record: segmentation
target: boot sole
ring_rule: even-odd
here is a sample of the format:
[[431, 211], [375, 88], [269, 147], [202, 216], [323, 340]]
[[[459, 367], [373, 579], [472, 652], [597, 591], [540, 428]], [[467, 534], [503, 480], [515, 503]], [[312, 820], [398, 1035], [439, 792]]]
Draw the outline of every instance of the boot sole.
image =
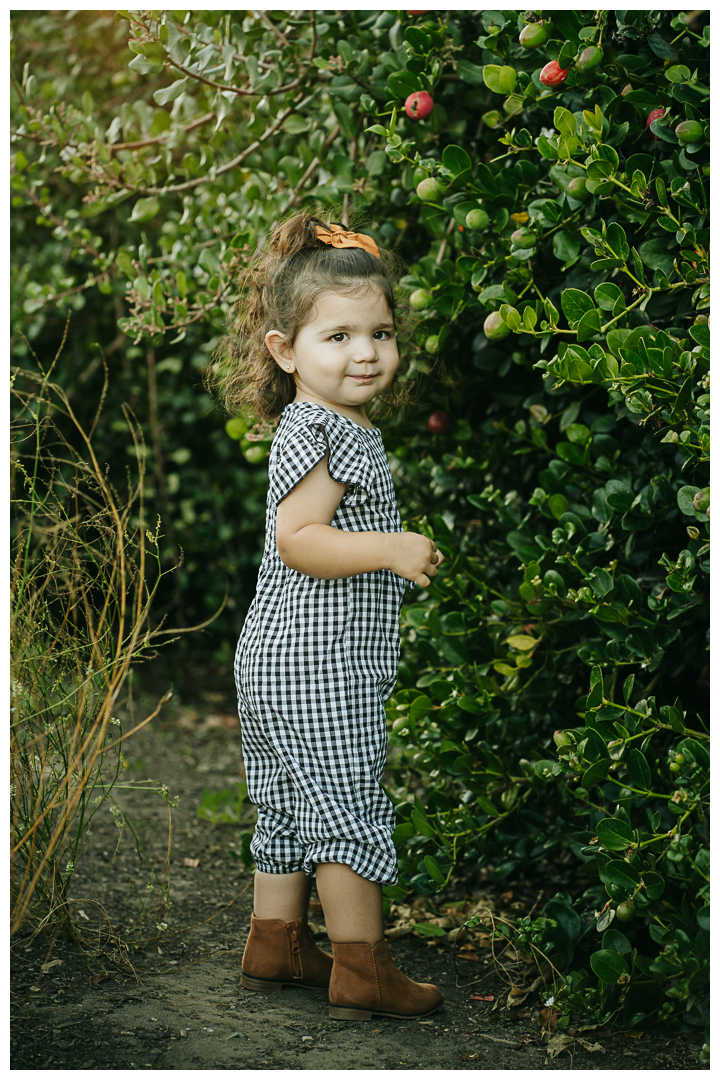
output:
[[299, 988], [315, 990], [327, 990], [327, 987], [310, 985], [300, 982], [279, 981], [262, 979], [249, 976], [241, 972], [240, 980], [241, 984], [245, 989], [256, 992], [265, 992], [280, 991], [284, 988]]
[[330, 1005], [329, 1010], [329, 1015], [332, 1019], [348, 1021], [370, 1021], [373, 1016], [412, 1020], [431, 1015], [443, 1004], [444, 999], [442, 997], [439, 1002], [427, 1011], [413, 1014], [404, 1014], [375, 1009], [368, 1010], [355, 1007]]

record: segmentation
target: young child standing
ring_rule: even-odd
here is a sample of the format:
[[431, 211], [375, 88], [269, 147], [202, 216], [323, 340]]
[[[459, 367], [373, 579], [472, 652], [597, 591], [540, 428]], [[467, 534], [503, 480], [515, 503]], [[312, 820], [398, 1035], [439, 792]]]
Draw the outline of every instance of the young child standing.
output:
[[[254, 598], [239, 640], [235, 666], [248, 792], [259, 813], [251, 848], [257, 866], [251, 929], [242, 960], [242, 985], [253, 991], [291, 986], [328, 987], [331, 1018], [368, 1021], [374, 1015], [413, 1018], [433, 1012], [443, 999], [435, 985], [414, 983], [393, 964], [383, 929], [382, 886], [397, 881], [393, 807], [381, 785], [387, 746], [385, 703], [395, 683], [399, 648], [398, 620], [405, 587], [430, 584], [444, 558], [429, 538], [402, 529], [381, 434], [366, 415], [366, 405], [379, 394], [393, 395], [398, 362], [393, 271], [372, 238], [300, 213], [275, 230], [240, 309], [240, 337], [217, 381], [230, 411], [247, 406], [262, 420], [280, 419], [270, 456], [265, 547]], [[313, 873], [333, 950], [332, 958], [314, 943], [307, 928], [307, 906]]]

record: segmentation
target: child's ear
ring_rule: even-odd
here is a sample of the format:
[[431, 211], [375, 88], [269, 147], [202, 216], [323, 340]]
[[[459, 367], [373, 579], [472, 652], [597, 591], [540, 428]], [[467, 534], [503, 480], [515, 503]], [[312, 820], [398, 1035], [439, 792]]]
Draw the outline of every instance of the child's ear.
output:
[[292, 347], [283, 334], [275, 330], [271, 330], [266, 335], [265, 340], [266, 346], [275, 361], [282, 369], [288, 373], [292, 373], [295, 369], [295, 365], [292, 355]]

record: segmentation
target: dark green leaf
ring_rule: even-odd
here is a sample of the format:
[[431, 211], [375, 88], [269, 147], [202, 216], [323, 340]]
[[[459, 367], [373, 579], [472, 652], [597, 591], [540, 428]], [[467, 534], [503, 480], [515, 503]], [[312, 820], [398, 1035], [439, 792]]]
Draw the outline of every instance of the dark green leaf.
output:
[[632, 890], [640, 883], [640, 877], [638, 873], [632, 865], [623, 861], [610, 861], [603, 869], [601, 876], [606, 881], [627, 889]]
[[601, 949], [590, 956], [590, 966], [600, 980], [608, 984], [614, 984], [621, 976], [629, 974], [624, 958], [617, 952], [609, 949]]
[[458, 146], [450, 145], [444, 149], [442, 158], [443, 166], [455, 177], [466, 171], [471, 169], [472, 163], [470, 157], [464, 149]]
[[596, 833], [602, 845], [609, 850], [624, 850], [632, 841], [632, 829], [623, 821], [616, 818], [604, 818], [599, 821], [596, 827]]
[[591, 297], [588, 294], [578, 289], [568, 288], [561, 293], [561, 305], [563, 312], [571, 325], [578, 323], [587, 312], [596, 311]]

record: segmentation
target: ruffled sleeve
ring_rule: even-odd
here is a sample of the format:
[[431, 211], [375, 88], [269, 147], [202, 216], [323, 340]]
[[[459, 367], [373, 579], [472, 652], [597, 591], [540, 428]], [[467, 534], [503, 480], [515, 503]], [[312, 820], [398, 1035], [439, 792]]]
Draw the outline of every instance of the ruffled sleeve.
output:
[[277, 506], [328, 453], [328, 472], [333, 480], [350, 486], [343, 497], [344, 504], [355, 505], [365, 501], [370, 490], [374, 467], [363, 441], [361, 432], [353, 425], [323, 409], [294, 411], [276, 437], [271, 454], [269, 484], [270, 496]]

